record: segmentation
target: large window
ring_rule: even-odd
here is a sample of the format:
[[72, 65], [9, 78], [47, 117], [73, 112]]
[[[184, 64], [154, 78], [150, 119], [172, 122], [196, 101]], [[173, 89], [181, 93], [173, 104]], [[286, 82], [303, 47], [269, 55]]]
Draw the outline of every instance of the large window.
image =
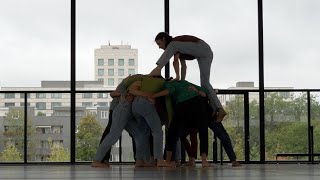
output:
[[320, 86], [318, 78], [320, 74], [319, 68], [320, 64], [319, 58], [320, 54], [320, 26], [318, 26], [318, 20], [320, 16], [319, 5], [320, 7], [320, 1], [316, 0], [303, 0], [298, 1], [284, 0], [269, 0], [263, 1], [264, 13], [264, 42], [265, 76], [265, 87], [292, 87], [297, 89], [306, 88], [319, 88]]
[[[212, 50], [214, 55], [211, 67], [210, 82], [214, 88], [225, 88], [234, 87], [237, 82], [248, 81], [253, 81], [258, 88], [258, 34], [257, 29], [258, 25], [257, 18], [257, 1], [253, 0], [226, 0], [222, 1], [214, 0], [203, 0], [199, 1], [187, 0], [175, 0], [170, 2], [170, 35], [174, 36], [185, 35], [193, 35], [203, 40], [209, 44]], [[186, 80], [199, 85], [200, 83], [200, 73], [197, 61], [187, 61], [187, 71]], [[170, 63], [170, 72], [171, 76], [175, 77], [175, 73], [172, 67], [172, 63]], [[163, 52], [160, 48], [158, 51]]]
[[[76, 43], [77, 51], [77, 80], [96, 80], [103, 77], [95, 77], [99, 73], [94, 71], [98, 71], [98, 67], [94, 67], [96, 63], [97, 59], [105, 59], [105, 74], [112, 77], [105, 76], [105, 86], [110, 87], [114, 87], [118, 84], [118, 80], [127, 75], [128, 71], [126, 66], [130, 65], [132, 70], [129, 70], [129, 74], [139, 73], [144, 74], [150, 73], [156, 65], [155, 63], [161, 54], [154, 40], [156, 34], [164, 29], [164, 1], [159, 1], [141, 0], [138, 2], [129, 0], [119, 1], [91, 0], [92, 1], [82, 0], [77, 1], [77, 27], [76, 31], [77, 37]], [[84, 146], [81, 150], [84, 154], [77, 150], [77, 161], [91, 161], [94, 155], [85, 153], [87, 146]], [[133, 161], [132, 156], [132, 148], [126, 148], [127, 144], [122, 147], [123, 151], [122, 161]], [[112, 150], [112, 157], [118, 157], [119, 147]], [[149, 26], [137, 26], [137, 24], [146, 24]], [[90, 90], [98, 88], [90, 85]], [[97, 135], [97, 144], [100, 139], [100, 135]], [[112, 73], [109, 69], [113, 69]], [[142, 8], [141, 3], [145, 8]]]
[[[60, 0], [48, 0], [44, 1], [38, 0], [30, 0], [26, 1], [14, 0], [8, 1], [1, 1], [0, 10], [0, 23], [2, 26], [0, 36], [0, 47], [1, 51], [0, 56], [1, 62], [6, 64], [0, 66], [1, 87], [40, 87], [41, 81], [48, 80], [70, 80], [70, 23], [71, 19], [65, 17], [70, 17], [70, 1]], [[70, 88], [69, 85], [65, 87]]]

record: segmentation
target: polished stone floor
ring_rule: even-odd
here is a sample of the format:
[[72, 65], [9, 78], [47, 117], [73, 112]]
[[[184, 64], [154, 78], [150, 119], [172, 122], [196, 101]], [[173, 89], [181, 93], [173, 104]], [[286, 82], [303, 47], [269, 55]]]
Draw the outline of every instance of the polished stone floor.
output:
[[320, 180], [320, 165], [318, 164], [313, 165], [309, 164], [252, 164], [234, 168], [229, 165], [214, 165], [214, 167], [206, 168], [202, 168], [200, 164], [197, 164], [197, 166], [193, 168], [188, 167], [170, 168], [136, 168], [132, 165], [112, 165], [112, 167], [108, 169], [100, 168], [93, 168], [88, 165], [0, 165], [0, 179], [12, 180], [27, 179], [33, 180], [48, 179], [56, 180], [59, 179], [84, 179], [88, 180], [101, 179], [134, 179], [138, 180], [143, 179], [143, 180], [152, 179], [161, 179], [165, 180], [169, 179], [180, 180], [188, 179], [192, 180], [196, 179], [203, 180], [207, 179], [214, 180], [220, 179], [233, 180], [258, 180], [262, 179], [279, 180], [306, 180], [304, 179]]

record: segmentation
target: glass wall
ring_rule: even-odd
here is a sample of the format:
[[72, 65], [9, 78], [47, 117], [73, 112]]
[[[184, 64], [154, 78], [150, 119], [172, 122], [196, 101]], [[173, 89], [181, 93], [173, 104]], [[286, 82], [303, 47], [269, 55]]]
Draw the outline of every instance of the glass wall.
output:
[[[223, 89], [231, 87], [235, 87], [237, 82], [247, 81], [254, 82], [256, 87], [258, 84], [258, 49], [257, 18], [257, 0], [226, 0], [222, 1], [216, 0], [201, 0], [199, 1], [185, 0], [170, 1], [170, 33], [172, 36], [187, 35], [194, 35], [205, 41], [210, 45], [214, 55], [213, 61], [211, 67], [211, 76], [210, 81], [213, 87]], [[196, 84], [200, 84], [200, 75], [197, 61], [187, 61], [187, 72], [186, 79]], [[173, 68], [171, 68], [170, 75], [175, 76]]]
[[[25, 93], [1, 93], [0, 102], [0, 107], [1, 111], [0, 118], [0, 135], [1, 139], [0, 144], [0, 162], [24, 162], [24, 156], [27, 156], [27, 162], [70, 162], [70, 95], [67, 93], [31, 93], [27, 94], [27, 146], [25, 147], [24, 141], [25, 107]], [[24, 154], [24, 147], [27, 148], [27, 154]]]
[[313, 126], [314, 130], [313, 134], [314, 146], [314, 153], [320, 153], [320, 92], [311, 92], [310, 96], [311, 100], [311, 126]]
[[[154, 41], [156, 34], [164, 30], [164, 1], [154, 1], [146, 0], [134, 1], [76, 0], [76, 88], [80, 91], [76, 95], [76, 152], [70, 152], [70, 44], [70, 21], [70, 1], [60, 0], [31, 0], [23, 1], [13, 0], [0, 2], [0, 22], [3, 26], [0, 30], [0, 57], [2, 64], [0, 68], [0, 114], [0, 162], [24, 162], [24, 157], [29, 162], [70, 162], [70, 154], [75, 153], [77, 162], [88, 162], [92, 160], [98, 146], [103, 131], [109, 120], [111, 98], [108, 92], [115, 89], [124, 78], [131, 74], [147, 74], [156, 66], [156, 62], [163, 52]], [[268, 91], [265, 95], [265, 124], [266, 160], [274, 161], [276, 153], [308, 153], [307, 92], [269, 91], [273, 89], [319, 88], [317, 78], [320, 74], [317, 70], [319, 66], [320, 39], [318, 22], [320, 1], [314, 0], [295, 1], [289, 0], [263, 0], [264, 32], [265, 87]], [[204, 40], [211, 46], [214, 56], [211, 68], [211, 83], [214, 88], [234, 90], [257, 89], [259, 85], [258, 66], [258, 35], [257, 0], [221, 0], [176, 0], [170, 2], [170, 32], [171, 36], [194, 35]], [[223, 123], [232, 140], [238, 160], [244, 160], [244, 116], [243, 95], [218, 94], [222, 103], [228, 112], [228, 116]], [[259, 95], [255, 92], [249, 92], [250, 161], [260, 160]], [[123, 131], [121, 144], [119, 140], [112, 148], [111, 161], [133, 162], [133, 156], [131, 139], [127, 133]], [[319, 91], [311, 91], [311, 124], [314, 128], [314, 153], [320, 153], [319, 136]], [[200, 75], [197, 61], [187, 61], [187, 81], [200, 85]], [[213, 159], [212, 152], [213, 134], [209, 131], [210, 148], [209, 159]], [[174, 78], [175, 74], [170, 62], [170, 73]], [[291, 156], [277, 160], [293, 160]], [[27, 130], [27, 145], [24, 135]], [[27, 104], [23, 100], [27, 94]], [[28, 153], [24, 155], [24, 147]], [[27, 113], [26, 121], [23, 116]], [[23, 129], [26, 122], [27, 129]]]
[[249, 95], [249, 132], [250, 160], [253, 161], [259, 161], [260, 159], [260, 121], [259, 102], [259, 93], [257, 92], [250, 92]]
[[[265, 94], [265, 121], [266, 160], [275, 160], [275, 154], [280, 153], [308, 153], [308, 134], [307, 111], [307, 94], [304, 92], [269, 92]], [[277, 160], [291, 160], [296, 157], [281, 157]], [[303, 159], [307, 160], [307, 157], [298, 159]]]
[[84, 0], [79, 0], [77, 3], [77, 23], [76, 30], [77, 38], [76, 42], [77, 70], [77, 81], [100, 81], [94, 86], [89, 87], [93, 89], [101, 86], [112, 90], [129, 74], [145, 74], [150, 73], [152, 69], [156, 66], [155, 62], [160, 55], [160, 53], [154, 39], [157, 33], [164, 30], [164, 5], [163, 1], [158, 1], [140, 0], [139, 2], [127, 0], [123, 1], [116, 1], [94, 0], [90, 1]]
[[294, 1], [290, 0], [269, 0], [263, 1], [264, 31], [264, 47], [265, 81], [265, 87], [281, 87], [304, 88], [319, 88], [319, 83], [314, 78], [320, 76], [320, 72], [318, 68], [320, 64], [319, 58], [320, 54], [320, 33], [319, 35], [320, 27], [318, 21], [320, 14], [319, 10], [320, 1], [316, 0], [298, 0]]
[[[6, 64], [0, 65], [0, 76], [1, 78], [0, 87], [38, 87], [42, 86], [42, 81], [53, 81], [70, 80], [70, 17], [70, 1], [60, 0], [28, 0], [26, 1], [14, 0], [0, 2], [0, 22], [2, 26], [0, 30], [0, 56], [1, 62]], [[70, 88], [69, 84], [65, 84], [65, 88]]]

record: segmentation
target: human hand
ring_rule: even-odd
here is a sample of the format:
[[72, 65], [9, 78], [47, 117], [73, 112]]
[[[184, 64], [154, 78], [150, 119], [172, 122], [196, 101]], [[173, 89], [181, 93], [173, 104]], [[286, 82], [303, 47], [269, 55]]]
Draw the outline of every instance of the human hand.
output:
[[192, 85], [188, 87], [188, 90], [198, 92], [198, 90], [194, 85], [193, 87]]

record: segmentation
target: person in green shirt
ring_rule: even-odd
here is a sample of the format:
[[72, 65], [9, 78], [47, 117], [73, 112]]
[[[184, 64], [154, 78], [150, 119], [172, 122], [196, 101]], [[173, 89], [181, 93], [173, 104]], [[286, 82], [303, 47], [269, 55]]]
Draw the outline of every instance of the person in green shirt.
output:
[[206, 107], [208, 90], [204, 88], [200, 87], [189, 82], [184, 80], [179, 81], [175, 80], [164, 83], [164, 90], [161, 91], [150, 96], [152, 98], [157, 98], [163, 96], [169, 95], [173, 98], [174, 102], [174, 118], [170, 124], [168, 132], [168, 136], [166, 144], [166, 161], [170, 161], [171, 159], [174, 148], [179, 137], [183, 137], [186, 136], [187, 130], [192, 127], [196, 127], [199, 131], [200, 147], [200, 152], [202, 160], [202, 167], [209, 167], [210, 163], [207, 161], [208, 149], [208, 123], [209, 115]]

